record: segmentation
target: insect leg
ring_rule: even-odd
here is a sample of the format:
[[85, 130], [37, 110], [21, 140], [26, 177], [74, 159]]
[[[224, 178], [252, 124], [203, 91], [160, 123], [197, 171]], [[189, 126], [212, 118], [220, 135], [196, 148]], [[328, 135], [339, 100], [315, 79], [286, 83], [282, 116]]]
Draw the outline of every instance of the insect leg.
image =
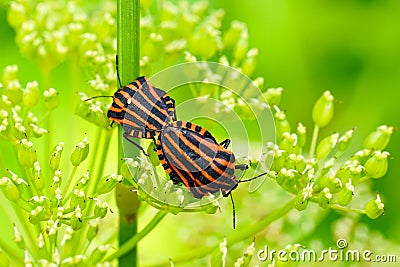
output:
[[226, 150], [229, 145], [231, 141], [230, 139], [227, 139], [223, 141], [219, 144], [222, 146], [223, 146]]
[[144, 154], [144, 155], [149, 156], [141, 146], [135, 142], [130, 139], [128, 134], [125, 132], [123, 135], [124, 138], [129, 142], [134, 145], [141, 150]]
[[246, 164], [239, 164], [241, 165], [237, 165], [236, 164], [235, 169], [244, 170], [248, 169], [250, 167]]
[[120, 87], [122, 87], [122, 85], [119, 74], [118, 61], [118, 55], [116, 55], [116, 68], [117, 76]]
[[177, 118], [175, 106], [175, 101], [172, 97], [171, 100], [173, 104], [174, 108], [173, 118], [175, 122], [176, 120], [177, 122]]
[[232, 204], [233, 220], [233, 227], [235, 230], [236, 226], [236, 221], [235, 210], [235, 206], [233, 198], [232, 193], [230, 193], [230, 196]]

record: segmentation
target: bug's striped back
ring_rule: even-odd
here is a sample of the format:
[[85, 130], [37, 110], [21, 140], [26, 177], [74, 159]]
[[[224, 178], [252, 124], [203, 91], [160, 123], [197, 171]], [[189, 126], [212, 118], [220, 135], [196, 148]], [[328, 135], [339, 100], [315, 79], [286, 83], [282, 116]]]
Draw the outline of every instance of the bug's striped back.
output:
[[152, 138], [164, 127], [172, 120], [176, 120], [175, 115], [175, 101], [164, 91], [155, 87], [148, 81], [146, 77], [138, 77], [135, 81], [125, 86], [119, 88], [113, 97], [113, 102], [108, 111], [108, 116], [110, 120], [114, 121], [123, 126], [124, 130], [128, 135], [129, 137], [142, 138]]
[[233, 153], [216, 142], [215, 138], [206, 130], [200, 126], [189, 122], [175, 121], [163, 129], [162, 133], [158, 137], [156, 144], [159, 159], [162, 165], [172, 180], [176, 183], [183, 183], [192, 193], [195, 198], [202, 198], [210, 193], [213, 194], [221, 190], [223, 195], [226, 196], [237, 186], [238, 182], [235, 178], [234, 174], [235, 166], [235, 158]]

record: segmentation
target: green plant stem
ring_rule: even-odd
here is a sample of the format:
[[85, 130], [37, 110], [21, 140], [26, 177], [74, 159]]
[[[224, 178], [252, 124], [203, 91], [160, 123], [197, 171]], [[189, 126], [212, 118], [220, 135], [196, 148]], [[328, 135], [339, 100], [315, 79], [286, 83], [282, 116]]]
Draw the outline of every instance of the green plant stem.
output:
[[146, 236], [150, 231], [154, 229], [157, 225], [168, 213], [168, 212], [160, 210], [157, 213], [149, 223], [140, 232], [136, 234], [132, 237], [120, 247], [118, 251], [109, 256], [109, 257], [105, 260], [110, 261], [117, 258], [122, 256], [131, 251], [135, 247], [136, 247], [138, 242]]
[[0, 249], [3, 250], [12, 261], [15, 266], [24, 266], [23, 263], [23, 254], [22, 254], [20, 249], [18, 249], [13, 243], [12, 245], [6, 241], [1, 239], [0, 240]]
[[316, 125], [314, 127], [312, 139], [310, 148], [309, 157], [310, 158], [312, 158], [314, 155], [316, 147], [318, 136], [319, 131], [319, 127], [320, 126]]
[[339, 206], [340, 205], [330, 205], [329, 208], [340, 211], [356, 213], [362, 214], [366, 214], [366, 211], [364, 210], [352, 208]]
[[[121, 81], [123, 84], [127, 84], [131, 82], [137, 77], [139, 76], [140, 44], [140, 0], [117, 0], [117, 40], [118, 68]], [[124, 243], [131, 237], [137, 236], [137, 207], [128, 214], [119, 213], [119, 243], [120, 249], [117, 253], [125, 256], [119, 259], [119, 266], [121, 267], [128, 266], [133, 267], [137, 266], [137, 255], [136, 244], [129, 247], [129, 250], [123, 249], [127, 247]], [[118, 169], [119, 171], [122, 163], [120, 159], [123, 158], [122, 139], [122, 131], [119, 127], [118, 136]], [[132, 194], [131, 192], [127, 191], [122, 194]], [[127, 219], [132, 218], [132, 214], [135, 214], [134, 219]], [[137, 156], [141, 152], [137, 149]], [[129, 254], [125, 253], [130, 250]]]
[[[102, 129], [107, 134], [101, 135], [103, 138], [99, 140], [100, 151], [99, 151], [96, 169], [94, 171], [90, 176], [91, 177], [88, 182], [86, 193], [87, 196], [93, 196], [96, 189], [96, 185], [101, 178], [102, 178], [105, 165], [104, 163], [106, 160], [109, 146], [111, 138], [111, 131], [106, 131]], [[82, 251], [85, 244], [86, 235], [82, 233], [79, 237], [79, 241], [76, 241], [78, 245], [74, 247], [74, 252], [78, 251]], [[90, 201], [85, 211], [92, 211], [95, 205], [95, 201]], [[89, 224], [86, 224], [82, 232], [85, 233], [89, 227]]]
[[[228, 247], [253, 236], [264, 229], [273, 222], [281, 218], [294, 208], [294, 206], [297, 198], [293, 198], [283, 206], [275, 210], [262, 220], [253, 225], [247, 227], [242, 229], [237, 229], [230, 235], [226, 237]], [[175, 264], [186, 262], [185, 263], [192, 261], [192, 260], [201, 258], [211, 253], [218, 248], [218, 244], [208, 247], [197, 247], [196, 249], [190, 250], [182, 256], [173, 258], [174, 265]], [[150, 267], [159, 267], [167, 265], [167, 262], [156, 264]]]
[[371, 179], [371, 177], [369, 176], [364, 176], [360, 178], [358, 182], [359, 184], [367, 181]]
[[[50, 109], [50, 112], [46, 107], [44, 112], [46, 116], [44, 123], [45, 123], [44, 128], [49, 131], [50, 134], [46, 134], [44, 137], [44, 153], [42, 153], [42, 162], [47, 162], [47, 161], [50, 157], [50, 156], [52, 149], [51, 144], [52, 146], [53, 126], [53, 113]], [[44, 90], [48, 90], [50, 88], [51, 70], [51, 66], [44, 66], [44, 67], [40, 69], [42, 70], [41, 74], [43, 83], [43, 86]], [[47, 168], [43, 168], [43, 175], [47, 177], [50, 177], [50, 170]]]

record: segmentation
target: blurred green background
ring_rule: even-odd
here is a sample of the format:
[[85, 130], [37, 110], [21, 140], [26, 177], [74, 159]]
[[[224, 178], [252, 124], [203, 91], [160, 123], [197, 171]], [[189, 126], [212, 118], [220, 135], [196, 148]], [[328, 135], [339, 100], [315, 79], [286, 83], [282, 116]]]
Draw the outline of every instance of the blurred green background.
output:
[[[216, 8], [225, 8], [227, 20], [240, 20], [246, 22], [248, 26], [251, 46], [259, 48], [260, 52], [255, 76], [265, 77], [265, 87], [283, 87], [285, 91], [282, 101], [281, 107], [288, 110], [287, 115], [292, 122], [300, 121], [306, 124], [311, 132], [311, 112], [313, 103], [324, 90], [330, 90], [340, 103], [336, 107], [334, 121], [323, 129], [321, 135], [327, 135], [334, 130], [342, 132], [357, 125], [353, 146], [360, 146], [368, 133], [382, 123], [400, 127], [400, 2], [395, 0], [388, 1], [368, 0], [333, 1], [285, 1], [259, 0], [247, 1], [233, 0], [229, 2], [218, 0], [212, 3]], [[400, 232], [398, 228], [400, 221], [399, 205], [400, 201], [400, 134], [395, 132], [388, 147], [392, 157], [387, 175], [382, 179], [375, 181], [373, 187], [382, 195], [386, 210], [385, 215], [376, 220], [365, 219], [372, 229], [378, 229], [388, 237], [400, 241]]]
[[[257, 0], [245, 1], [233, 0], [229, 1], [216, 0], [209, 3], [215, 8], [225, 9], [226, 22], [237, 20], [245, 22], [248, 26], [251, 46], [259, 48], [260, 52], [255, 77], [260, 76], [265, 78], [264, 87], [284, 87], [284, 92], [281, 107], [287, 110], [287, 116], [291, 122], [302, 122], [312, 131], [311, 110], [314, 102], [324, 90], [330, 90], [337, 100], [334, 121], [321, 131], [321, 137], [335, 131], [343, 132], [357, 125], [354, 141], [354, 146], [360, 147], [366, 135], [381, 124], [400, 126], [399, 110], [400, 88], [400, 1], [388, 0], [290, 1]], [[389, 171], [385, 177], [373, 182], [373, 189], [379, 192], [385, 204], [386, 214], [375, 221], [363, 216], [362, 221], [382, 233], [390, 240], [400, 242], [400, 232], [398, 228], [400, 221], [399, 205], [400, 201], [400, 135], [396, 130], [388, 147], [392, 157], [389, 163]], [[19, 76], [23, 82], [34, 80], [41, 82], [38, 67], [27, 59], [21, 56], [14, 42], [15, 34], [6, 22], [6, 3], [0, 7], [0, 69], [11, 64], [19, 65]], [[79, 129], [79, 139], [71, 140], [70, 145], [82, 139], [81, 127], [90, 127], [81, 120], [72, 118], [73, 108], [71, 93], [65, 93], [66, 98], [55, 115], [61, 126], [57, 133], [60, 140], [71, 138], [70, 134], [64, 130], [62, 125], [70, 125], [74, 129]], [[67, 88], [68, 78], [63, 74], [69, 67], [68, 62], [59, 66], [54, 72], [51, 85], [62, 92], [78, 91], [83, 88]], [[12, 148], [0, 142], [3, 156], [10, 152]], [[323, 232], [330, 226], [321, 224], [319, 231]], [[1, 162], [0, 167], [11, 167], [8, 162]], [[84, 84], [85, 77], [83, 73], [80, 81]]]

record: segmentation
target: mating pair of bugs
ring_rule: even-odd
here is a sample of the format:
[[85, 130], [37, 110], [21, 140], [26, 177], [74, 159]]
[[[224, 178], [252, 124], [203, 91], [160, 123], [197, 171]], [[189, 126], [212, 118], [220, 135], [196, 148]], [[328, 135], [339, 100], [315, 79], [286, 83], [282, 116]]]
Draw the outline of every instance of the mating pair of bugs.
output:
[[214, 194], [220, 191], [224, 197], [230, 196], [233, 207], [233, 224], [235, 228], [235, 208], [231, 192], [237, 187], [238, 183], [250, 181], [266, 174], [264, 173], [247, 180], [237, 180], [234, 174], [235, 169], [244, 170], [248, 168], [248, 164], [235, 165], [235, 157], [232, 151], [227, 149], [230, 143], [228, 138], [219, 144], [211, 133], [202, 127], [193, 123], [177, 120], [174, 100], [164, 91], [153, 86], [146, 77], [138, 77], [135, 81], [125, 86], [120, 86], [113, 96], [113, 101], [108, 111], [108, 117], [111, 121], [120, 124], [123, 128], [123, 134], [125, 139], [140, 149], [147, 155], [143, 148], [131, 139], [136, 138], [152, 139], [156, 146], [156, 151], [161, 164], [175, 184], [184, 184], [191, 192], [194, 197], [199, 199], [210, 194]]

